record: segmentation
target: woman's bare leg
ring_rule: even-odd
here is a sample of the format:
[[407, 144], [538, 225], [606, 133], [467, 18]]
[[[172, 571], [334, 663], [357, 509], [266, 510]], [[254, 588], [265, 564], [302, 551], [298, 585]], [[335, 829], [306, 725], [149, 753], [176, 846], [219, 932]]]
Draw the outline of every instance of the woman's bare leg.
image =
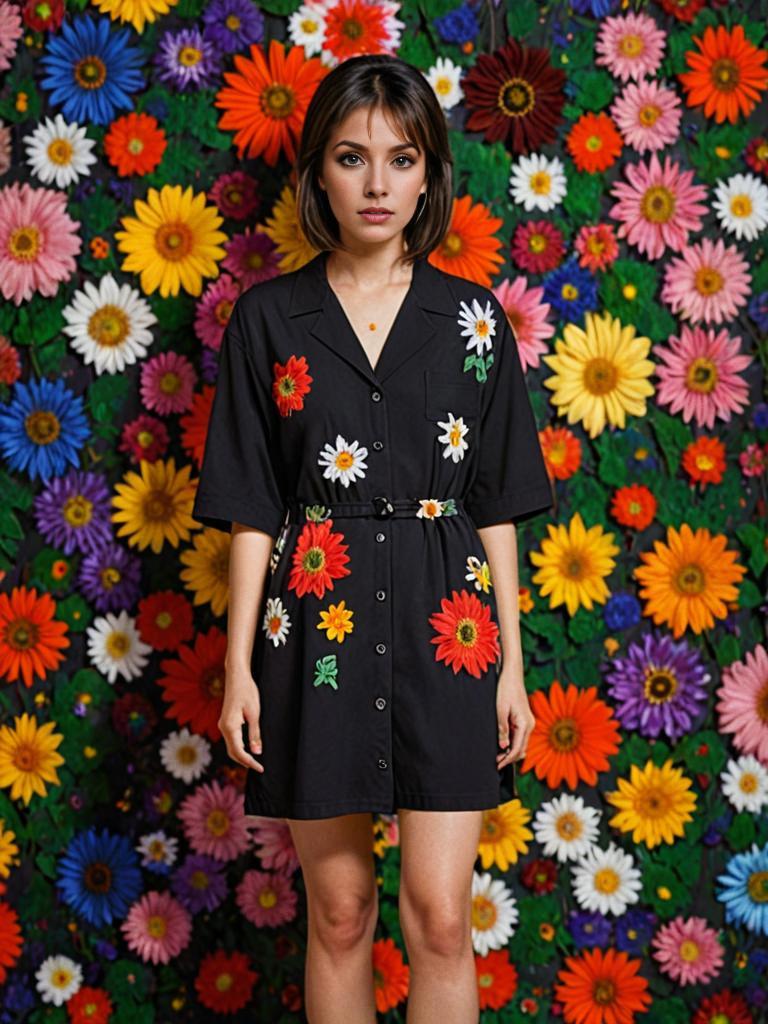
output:
[[373, 859], [372, 815], [368, 812], [312, 820], [287, 819], [301, 864], [308, 900], [308, 928], [305, 973], [305, 1002], [308, 1024], [338, 1024], [342, 1021], [358, 1024], [376, 1024], [372, 961], [372, 942], [378, 914], [378, 898]]

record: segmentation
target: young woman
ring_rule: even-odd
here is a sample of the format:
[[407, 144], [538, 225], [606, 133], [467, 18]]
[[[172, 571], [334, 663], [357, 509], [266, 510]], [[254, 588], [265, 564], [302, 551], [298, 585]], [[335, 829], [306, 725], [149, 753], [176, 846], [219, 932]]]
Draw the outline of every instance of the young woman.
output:
[[524, 687], [518, 616], [516, 522], [551, 506], [551, 489], [515, 343], [503, 310], [491, 290], [433, 267], [426, 256], [447, 239], [453, 201], [450, 153], [444, 115], [422, 73], [397, 58], [377, 55], [348, 59], [323, 79], [308, 107], [297, 165], [299, 224], [318, 255], [299, 269], [253, 287], [238, 297], [222, 343], [219, 376], [193, 514], [199, 522], [232, 530], [225, 697], [219, 723], [230, 757], [247, 767], [246, 813], [288, 819], [309, 895], [305, 1006], [310, 1024], [376, 1021], [370, 952], [378, 909], [372, 850], [372, 812], [398, 813], [401, 851], [400, 919], [411, 972], [408, 1005], [410, 1024], [471, 1024], [479, 1015], [471, 932], [471, 884], [484, 810], [500, 803], [500, 785], [524, 752], [534, 722]]

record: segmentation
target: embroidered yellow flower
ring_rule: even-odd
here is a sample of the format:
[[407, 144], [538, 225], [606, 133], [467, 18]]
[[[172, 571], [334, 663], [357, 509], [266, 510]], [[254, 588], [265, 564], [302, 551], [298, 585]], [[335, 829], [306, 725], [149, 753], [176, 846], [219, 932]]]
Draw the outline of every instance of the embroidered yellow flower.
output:
[[345, 608], [345, 600], [342, 599], [337, 605], [331, 604], [327, 611], [320, 610], [321, 621], [317, 625], [317, 629], [326, 630], [328, 640], [335, 640], [342, 643], [347, 633], [351, 633], [354, 627], [352, 621], [353, 611]]

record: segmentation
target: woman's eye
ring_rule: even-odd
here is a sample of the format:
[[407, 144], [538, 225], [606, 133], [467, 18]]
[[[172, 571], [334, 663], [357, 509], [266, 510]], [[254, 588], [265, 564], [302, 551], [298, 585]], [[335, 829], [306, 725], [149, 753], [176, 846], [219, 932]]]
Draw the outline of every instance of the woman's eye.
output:
[[[356, 164], [347, 164], [343, 163], [349, 158], [359, 159], [358, 154], [350, 152], [342, 155], [339, 159], [340, 163], [345, 166], [356, 166]], [[408, 163], [397, 165], [401, 167], [412, 165], [416, 162], [406, 154], [399, 154], [394, 160], [404, 160]]]

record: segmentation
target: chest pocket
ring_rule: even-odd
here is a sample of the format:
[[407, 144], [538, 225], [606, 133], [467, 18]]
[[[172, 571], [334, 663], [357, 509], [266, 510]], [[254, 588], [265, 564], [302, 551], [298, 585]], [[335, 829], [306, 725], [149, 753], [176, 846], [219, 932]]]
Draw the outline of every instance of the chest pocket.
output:
[[425, 417], [430, 420], [447, 420], [449, 411], [457, 418], [462, 417], [465, 422], [475, 421], [480, 414], [481, 400], [481, 391], [478, 385], [469, 381], [464, 382], [456, 379], [456, 374], [447, 371], [425, 370]]

